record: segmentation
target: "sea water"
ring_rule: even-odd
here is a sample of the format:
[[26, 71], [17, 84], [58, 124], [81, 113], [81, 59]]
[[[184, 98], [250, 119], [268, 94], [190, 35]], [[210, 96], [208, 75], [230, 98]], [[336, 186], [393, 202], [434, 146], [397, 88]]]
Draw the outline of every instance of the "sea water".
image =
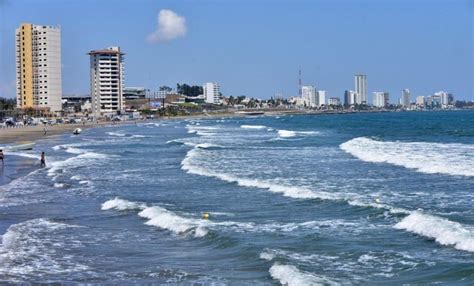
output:
[[[237, 118], [209, 118], [161, 121], [88, 129], [78, 136], [68, 134], [39, 141], [34, 150], [7, 155], [4, 169], [11, 166], [8, 158], [21, 160], [30, 171], [1, 185], [0, 202], [2, 238], [0, 248], [0, 283], [42, 282], [113, 283], [129, 284], [266, 285], [430, 284], [436, 282], [471, 286], [474, 282], [474, 113], [467, 111], [431, 112], [326, 115], [296, 115]], [[40, 151], [46, 151], [47, 168], [38, 168]], [[209, 213], [209, 219], [202, 219], [203, 213]]]

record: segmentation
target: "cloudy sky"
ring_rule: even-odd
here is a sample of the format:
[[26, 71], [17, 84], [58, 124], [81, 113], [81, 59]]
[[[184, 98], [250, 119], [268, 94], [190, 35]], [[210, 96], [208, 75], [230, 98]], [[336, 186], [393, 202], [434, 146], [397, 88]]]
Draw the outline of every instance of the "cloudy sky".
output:
[[14, 31], [22, 22], [62, 26], [63, 94], [87, 94], [89, 90], [88, 51], [118, 45], [126, 54], [126, 85], [157, 89], [161, 84], [175, 87], [176, 83], [201, 84], [206, 81], [220, 82], [224, 94], [268, 98], [281, 91], [286, 97], [298, 94], [298, 69], [302, 70], [303, 83], [315, 85], [317, 89], [326, 90], [329, 96], [342, 96], [345, 89], [354, 89], [353, 74], [367, 73], [369, 91], [389, 91], [393, 103], [400, 95], [402, 89], [409, 88], [413, 95], [428, 95], [439, 90], [451, 91], [456, 98], [474, 100], [474, 55], [474, 3], [468, 0], [436, 1], [375, 1], [310, 1], [190, 0], [186, 1], [132, 0], [113, 1], [73, 0], [0, 0], [0, 96], [13, 97], [15, 93], [15, 74]]

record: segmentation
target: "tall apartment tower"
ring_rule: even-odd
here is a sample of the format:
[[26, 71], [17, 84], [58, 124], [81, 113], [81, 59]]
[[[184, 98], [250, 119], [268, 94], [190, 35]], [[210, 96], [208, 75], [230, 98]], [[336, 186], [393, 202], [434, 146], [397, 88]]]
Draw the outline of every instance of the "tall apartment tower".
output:
[[121, 52], [119, 47], [111, 47], [101, 50], [94, 50], [89, 52], [90, 58], [90, 77], [92, 105], [92, 111], [94, 116], [98, 117], [105, 113], [115, 113], [122, 111], [124, 107], [123, 91], [124, 87], [124, 54]]
[[356, 99], [356, 103], [359, 104], [368, 104], [368, 94], [367, 83], [367, 79], [366, 75], [358, 74], [359, 75], [355, 75], [355, 90], [357, 94]]
[[220, 91], [220, 87], [218, 83], [212, 83], [208, 82], [203, 84], [203, 92], [206, 98], [205, 102], [208, 103], [214, 104], [218, 104], [219, 102]]
[[411, 94], [409, 89], [405, 89], [402, 91], [402, 95], [400, 99], [400, 105], [401, 105], [405, 108], [410, 108], [411, 102]]
[[39, 25], [35, 25], [28, 23], [23, 23], [16, 30], [16, 88], [17, 108], [31, 108], [48, 110], [51, 112], [58, 112], [62, 110], [61, 57], [61, 33], [59, 27]]

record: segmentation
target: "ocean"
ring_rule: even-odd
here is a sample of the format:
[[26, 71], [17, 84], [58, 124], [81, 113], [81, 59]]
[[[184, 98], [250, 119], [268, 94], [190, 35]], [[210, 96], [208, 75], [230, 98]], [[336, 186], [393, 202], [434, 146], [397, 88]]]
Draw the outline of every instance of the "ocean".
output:
[[[34, 150], [7, 154], [0, 189], [0, 284], [41, 283], [212, 285], [372, 285], [433, 284], [474, 285], [474, 111], [435, 112], [364, 113], [337, 115], [290, 115], [237, 118], [210, 118], [158, 121], [90, 129], [77, 136], [68, 134], [38, 141]], [[47, 168], [39, 168], [39, 154], [46, 151]]]

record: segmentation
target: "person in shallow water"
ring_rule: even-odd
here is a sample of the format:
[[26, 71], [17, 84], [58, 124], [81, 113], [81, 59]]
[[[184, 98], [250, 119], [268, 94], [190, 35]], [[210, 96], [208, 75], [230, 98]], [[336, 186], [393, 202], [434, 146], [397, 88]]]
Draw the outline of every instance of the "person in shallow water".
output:
[[44, 150], [41, 154], [41, 160], [40, 158], [41, 166], [41, 167], [45, 167], [46, 166], [45, 161], [45, 154]]
[[0, 159], [2, 162], [2, 166], [4, 163], [4, 154], [2, 149], [0, 149]]

